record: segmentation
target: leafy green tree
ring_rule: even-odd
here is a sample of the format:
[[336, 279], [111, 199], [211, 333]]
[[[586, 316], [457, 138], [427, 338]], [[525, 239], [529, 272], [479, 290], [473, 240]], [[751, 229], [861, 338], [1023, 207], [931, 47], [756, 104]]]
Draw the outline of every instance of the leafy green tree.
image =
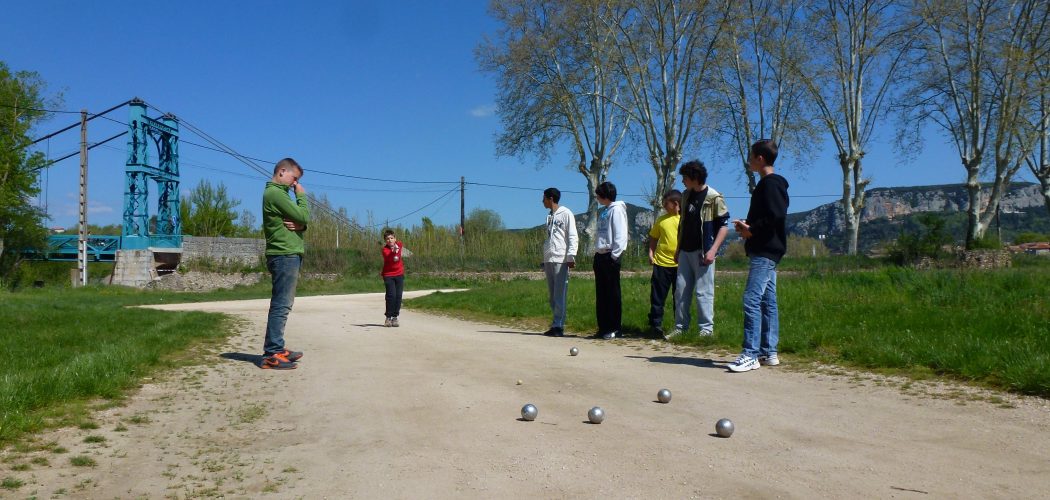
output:
[[474, 208], [467, 216], [465, 222], [466, 236], [471, 237], [502, 230], [505, 228], [502, 220], [498, 213], [490, 209]]
[[226, 187], [221, 181], [215, 188], [206, 180], [201, 180], [188, 196], [184, 196], [180, 207], [183, 226], [183, 233], [196, 236], [221, 236], [230, 237], [235, 236], [237, 230], [235, 223], [239, 216], [236, 208], [240, 205], [240, 201], [229, 197]]
[[40, 191], [37, 172], [46, 166], [45, 159], [41, 152], [29, 152], [33, 127], [48, 115], [42, 109], [58, 102], [45, 102], [43, 95], [46, 85], [37, 73], [24, 71], [12, 72], [5, 63], [0, 62], [0, 281], [4, 281], [18, 265], [22, 259], [21, 250], [41, 247], [46, 239], [47, 231], [44, 225], [45, 214], [33, 205], [32, 200]]

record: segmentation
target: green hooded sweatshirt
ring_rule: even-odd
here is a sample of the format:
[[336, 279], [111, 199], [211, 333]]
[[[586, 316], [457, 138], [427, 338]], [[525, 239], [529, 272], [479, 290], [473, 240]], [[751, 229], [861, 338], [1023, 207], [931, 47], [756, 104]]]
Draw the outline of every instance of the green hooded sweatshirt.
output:
[[293, 202], [288, 192], [289, 187], [272, 181], [267, 181], [262, 200], [262, 224], [266, 242], [266, 255], [290, 255], [297, 254], [302, 255], [304, 251], [303, 231], [291, 231], [284, 226], [285, 219], [307, 226], [309, 217], [309, 208], [306, 196], [300, 196]]

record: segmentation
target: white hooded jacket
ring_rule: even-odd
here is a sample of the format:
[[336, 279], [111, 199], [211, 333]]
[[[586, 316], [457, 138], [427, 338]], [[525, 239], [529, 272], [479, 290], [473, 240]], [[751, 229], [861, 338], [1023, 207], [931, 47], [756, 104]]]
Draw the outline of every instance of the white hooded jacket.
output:
[[618, 260], [625, 250], [628, 243], [628, 230], [626, 204], [622, 201], [614, 201], [598, 212], [598, 219], [595, 249], [596, 253], [611, 253], [614, 259]]
[[547, 217], [546, 230], [546, 238], [543, 244], [543, 262], [563, 263], [574, 262], [578, 247], [578, 235], [574, 215], [569, 209], [560, 205], [555, 212]]

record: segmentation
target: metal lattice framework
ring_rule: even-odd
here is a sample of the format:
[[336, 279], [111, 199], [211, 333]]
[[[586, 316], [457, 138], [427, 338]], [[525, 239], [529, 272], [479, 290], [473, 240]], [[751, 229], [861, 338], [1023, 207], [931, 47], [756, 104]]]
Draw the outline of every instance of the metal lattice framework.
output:
[[[142, 100], [134, 99], [130, 104], [128, 159], [126, 164], [122, 238], [121, 249], [182, 248], [182, 225], [180, 215], [180, 201], [178, 155], [178, 124], [174, 116], [165, 115], [158, 119], [146, 116], [147, 106]], [[154, 231], [150, 233], [150, 217], [148, 199], [150, 181], [156, 182], [158, 191], [158, 205]], [[155, 159], [150, 155], [155, 151]]]

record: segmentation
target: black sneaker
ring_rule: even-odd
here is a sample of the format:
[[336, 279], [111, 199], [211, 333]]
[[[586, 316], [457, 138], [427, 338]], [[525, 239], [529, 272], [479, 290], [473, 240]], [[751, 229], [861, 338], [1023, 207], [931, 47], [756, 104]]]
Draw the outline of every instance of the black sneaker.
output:
[[604, 334], [601, 332], [596, 332], [596, 333], [588, 337], [588, 338], [593, 339], [602, 339], [604, 338]]
[[617, 338], [622, 337], [621, 333], [618, 331], [612, 331], [604, 334], [603, 334], [601, 338], [605, 340], [611, 340]]
[[564, 337], [564, 332], [563, 328], [557, 327], [552, 327], [544, 333], [545, 336], [558, 337]]

